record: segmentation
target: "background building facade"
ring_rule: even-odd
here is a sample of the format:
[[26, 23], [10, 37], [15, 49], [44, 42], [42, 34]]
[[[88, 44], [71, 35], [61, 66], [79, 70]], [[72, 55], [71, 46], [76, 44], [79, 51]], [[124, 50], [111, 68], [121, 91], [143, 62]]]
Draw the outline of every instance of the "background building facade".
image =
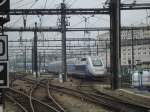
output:
[[[121, 31], [121, 65], [126, 66], [128, 66], [132, 64], [135, 65], [140, 62], [147, 61], [145, 60], [150, 60], [150, 31], [148, 30], [123, 30], [125, 31]], [[108, 49], [104, 51], [99, 54], [102, 58], [104, 63], [106, 66], [110, 66], [110, 34], [109, 32], [104, 32], [106, 33], [100, 34], [97, 36], [97, 40], [105, 40], [105, 42], [103, 41], [98, 41], [97, 45], [100, 47], [102, 47]]]

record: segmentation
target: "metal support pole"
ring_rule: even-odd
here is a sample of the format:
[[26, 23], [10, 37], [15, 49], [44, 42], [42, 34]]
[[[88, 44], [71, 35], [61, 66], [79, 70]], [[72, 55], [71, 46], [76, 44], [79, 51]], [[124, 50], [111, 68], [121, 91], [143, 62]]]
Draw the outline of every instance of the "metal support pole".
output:
[[67, 70], [66, 55], [66, 11], [65, 13], [66, 5], [63, 3], [61, 3], [61, 26], [62, 40], [62, 69], [63, 81], [66, 81], [67, 79]]
[[89, 56], [91, 56], [91, 52], [90, 43], [88, 46], [88, 50], [89, 52], [88, 51]]
[[97, 49], [96, 52], [98, 57], [98, 55], [99, 49], [98, 51], [99, 47], [97, 43]]
[[46, 69], [46, 58], [45, 49], [44, 52], [44, 72], [46, 71], [45, 67]]
[[33, 41], [32, 43], [32, 47], [31, 51], [32, 59], [32, 73], [33, 75], [34, 67], [34, 58], [33, 60], [34, 56], [34, 52], [33, 54], [34, 49], [33, 46]]
[[131, 32], [132, 38], [132, 42], [131, 40], [132, 44], [131, 43], [132, 46], [132, 67], [131, 65], [132, 72], [133, 74], [134, 68], [134, 32], [132, 28]]
[[25, 73], [27, 71], [26, 66], [26, 45], [25, 47], [24, 51], [25, 49], [24, 54], [24, 67]]
[[107, 40], [105, 41], [106, 45], [106, 70], [107, 68], [107, 62], [108, 64], [107, 59]]
[[[3, 112], [5, 109], [5, 89], [1, 88], [0, 89], [0, 110], [1, 108], [0, 112], [1, 110]], [[1, 25], [2, 29], [2, 33], [1, 31], [2, 35], [4, 35], [3, 25]], [[1, 22], [1, 21], [0, 20], [0, 22]]]
[[3, 89], [0, 88], [0, 111], [4, 112], [2, 111], [4, 111], [4, 98]]
[[37, 53], [39, 54], [39, 59], [38, 57], [39, 61], [38, 62], [39, 64], [38, 67], [39, 65], [38, 69], [40, 74], [41, 68], [41, 64], [42, 60], [41, 56], [41, 52]]
[[[35, 29], [34, 34], [34, 47], [33, 45], [34, 50], [33, 53], [34, 53], [33, 57], [34, 61], [34, 72], [32, 73], [36, 76], [36, 80], [38, 77], [38, 66], [37, 61], [38, 63], [37, 58], [37, 31]], [[35, 28], [37, 28], [37, 23], [35, 23]]]
[[120, 0], [111, 0], [110, 10], [111, 12], [111, 18], [110, 16], [111, 22], [111, 48], [112, 46], [111, 51], [112, 49], [111, 54], [111, 62], [112, 66], [111, 64], [112, 80], [112, 89], [118, 89], [120, 86], [120, 65], [121, 59], [120, 44]]

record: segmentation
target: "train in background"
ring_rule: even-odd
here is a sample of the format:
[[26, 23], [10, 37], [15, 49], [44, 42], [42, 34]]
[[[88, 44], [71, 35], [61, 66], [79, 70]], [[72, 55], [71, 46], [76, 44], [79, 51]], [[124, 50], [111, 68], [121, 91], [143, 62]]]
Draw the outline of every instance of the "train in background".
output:
[[[17, 63], [15, 67], [16, 68], [15, 71], [20, 72], [24, 72], [25, 70], [26, 69], [26, 72], [31, 72], [32, 74], [32, 67], [33, 67], [32, 63], [31, 63], [27, 62], [29, 63], [24, 64], [26, 63]], [[38, 71], [40, 68], [40, 72], [45, 72], [45, 69], [47, 66], [46, 62], [44, 65], [44, 63], [40, 63], [40, 65], [38, 62]], [[26, 68], [25, 67], [26, 65]]]
[[[67, 74], [74, 76], [89, 77], [97, 77], [104, 76], [106, 72], [106, 69], [103, 63], [103, 62], [99, 56], [87, 56], [83, 57], [70, 59], [67, 60]], [[48, 64], [47, 69], [48, 72], [51, 72], [59, 74], [61, 73], [61, 61], [58, 61]]]
[[150, 62], [146, 61], [147, 62], [142, 62], [138, 64], [137, 65], [137, 69], [132, 75], [132, 86], [136, 88], [142, 89], [146, 89], [150, 91]]
[[[87, 56], [78, 58], [67, 59], [67, 74], [76, 76], [87, 77], [95, 77], [104, 76], [106, 72], [106, 69], [103, 63], [103, 62], [99, 56]], [[55, 61], [51, 63], [44, 63], [46, 64], [42, 63], [40, 65], [40, 70], [44, 69], [45, 71], [46, 72], [59, 74], [63, 72], [61, 72], [62, 66], [61, 68], [62, 62], [60, 61]], [[32, 72], [32, 64], [30, 63], [26, 63], [26, 70]], [[23, 70], [25, 65], [24, 63], [18, 63], [17, 68], [20, 68], [18, 69]]]

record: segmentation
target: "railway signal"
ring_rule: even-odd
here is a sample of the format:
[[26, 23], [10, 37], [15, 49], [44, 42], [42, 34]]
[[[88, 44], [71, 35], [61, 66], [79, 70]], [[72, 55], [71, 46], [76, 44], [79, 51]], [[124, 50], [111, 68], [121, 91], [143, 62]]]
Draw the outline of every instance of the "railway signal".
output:
[[[8, 81], [8, 36], [4, 35], [0, 35], [0, 112], [3, 112], [4, 103], [5, 102], [1, 100], [4, 99], [3, 90], [4, 92], [3, 88], [8, 88], [8, 84], [9, 86]], [[2, 29], [1, 33], [4, 34], [3, 29], [3, 25], [9, 21], [9, 15], [8, 13], [10, 9], [10, 0], [0, 0], [0, 28]]]
[[8, 77], [7, 79], [8, 75], [8, 61], [7, 63], [8, 59], [8, 36], [4, 35], [1, 35], [0, 38], [0, 88], [7, 88], [8, 86]]
[[4, 35], [1, 35], [0, 38], [0, 61], [7, 61], [8, 59], [8, 36]]
[[8, 86], [8, 62], [0, 62], [0, 88], [7, 88]]
[[0, 0], [0, 26], [4, 26], [2, 25], [9, 21], [9, 14], [8, 13], [10, 9], [10, 0]]
[[0, 90], [0, 112], [3, 112], [3, 101], [2, 94], [2, 90]]

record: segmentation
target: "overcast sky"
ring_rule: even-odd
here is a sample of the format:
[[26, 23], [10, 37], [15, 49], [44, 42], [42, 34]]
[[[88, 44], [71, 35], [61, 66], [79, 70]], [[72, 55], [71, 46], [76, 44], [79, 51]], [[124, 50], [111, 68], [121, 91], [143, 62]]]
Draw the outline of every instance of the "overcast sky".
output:
[[[87, 17], [88, 17], [88, 19], [87, 24], [86, 22], [87, 27], [109, 27], [109, 16], [103, 15], [96, 15], [93, 17], [90, 16], [92, 15], [83, 16], [85, 15], [78, 15], [74, 16], [69, 16], [68, 22], [70, 23], [70, 26], [67, 27], [84, 27], [85, 25], [84, 18]], [[19, 8], [17, 9], [24, 8], [59, 8], [62, 1], [63, 0], [10, 0], [11, 2], [11, 9], [14, 9]], [[128, 26], [132, 24], [134, 25], [138, 25], [141, 23], [146, 23], [146, 16], [149, 15], [150, 15], [150, 11], [148, 9], [146, 14], [146, 10], [139, 10], [137, 11], [122, 11], [122, 25], [124, 26]], [[107, 0], [66, 0], [67, 7], [70, 8], [102, 8], [104, 3]], [[42, 26], [57, 27], [58, 16], [42, 16]], [[23, 26], [23, 16], [11, 16], [11, 21], [6, 25], [11, 27], [19, 27]], [[40, 20], [38, 16], [24, 16], [27, 17], [27, 26], [34, 26], [34, 24], [36, 21], [39, 25], [40, 23], [39, 19]], [[72, 33], [67, 33], [67, 37], [70, 38], [77, 38], [77, 37], [81, 38], [85, 35], [84, 34], [83, 32], [70, 32]], [[51, 37], [51, 38], [56, 36], [56, 38], [60, 38], [61, 37], [59, 34], [55, 33], [45, 33], [44, 37], [47, 38]], [[19, 33], [8, 33], [9, 35], [9, 40], [16, 39], [18, 39], [19, 35]], [[23, 33], [23, 38], [31, 38], [34, 36], [30, 33]], [[90, 36], [88, 37], [95, 38], [98, 33], [99, 32], [91, 32]], [[134, 1], [132, 0], [122, 0], [122, 3], [131, 3]], [[150, 0], [137, 0], [137, 2], [148, 2]], [[36, 3], [34, 2], [37, 1]]]

